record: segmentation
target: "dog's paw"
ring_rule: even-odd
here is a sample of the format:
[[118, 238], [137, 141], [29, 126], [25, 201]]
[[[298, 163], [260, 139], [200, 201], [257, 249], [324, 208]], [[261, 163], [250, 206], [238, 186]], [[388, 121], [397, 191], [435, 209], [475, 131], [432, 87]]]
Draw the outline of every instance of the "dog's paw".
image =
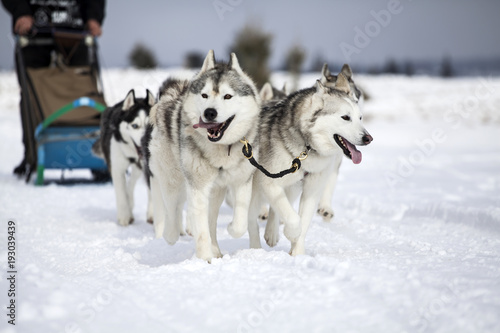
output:
[[259, 220], [264, 221], [268, 219], [269, 211], [267, 206], [263, 206], [260, 211], [259, 216], [258, 215]]
[[213, 258], [222, 258], [223, 256], [218, 246], [216, 246], [212, 245], [212, 250]]
[[179, 232], [175, 231], [177, 232], [164, 232], [163, 236], [165, 240], [166, 240], [169, 245], [174, 245], [178, 240], [180, 235]]
[[211, 263], [212, 258], [214, 257], [210, 245], [206, 246], [197, 244], [196, 247], [196, 257], [197, 257], [208, 262], [209, 263]]
[[234, 238], [239, 238], [243, 236], [247, 230], [247, 226], [243, 224], [239, 223], [239, 224], [233, 221], [228, 225], [227, 229], [230, 235]]
[[291, 256], [304, 255], [305, 253], [305, 248], [303, 242], [295, 242], [297, 243], [292, 243], [292, 245], [291, 249], [289, 253]]
[[267, 244], [271, 247], [272, 247], [276, 246], [279, 240], [279, 228], [271, 223], [273, 221], [269, 221], [266, 227], [265, 231], [264, 238]]
[[333, 209], [330, 207], [321, 207], [317, 210], [317, 214], [321, 216], [322, 217], [324, 222], [330, 222], [334, 215]]
[[300, 223], [299, 223], [295, 225], [289, 223], [285, 223], [284, 232], [285, 237], [292, 242], [296, 242], [299, 237], [301, 233], [301, 228]]
[[119, 225], [123, 226], [127, 226], [133, 223], [134, 222], [134, 218], [130, 216], [120, 216], [119, 215], [118, 220]]
[[277, 245], [279, 240], [279, 232], [271, 232], [267, 233], [267, 231], [264, 236], [264, 238], [269, 247], [273, 247]]
[[148, 208], [146, 216], [146, 219], [147, 223], [153, 224], [154, 220], [154, 214], [153, 210]]

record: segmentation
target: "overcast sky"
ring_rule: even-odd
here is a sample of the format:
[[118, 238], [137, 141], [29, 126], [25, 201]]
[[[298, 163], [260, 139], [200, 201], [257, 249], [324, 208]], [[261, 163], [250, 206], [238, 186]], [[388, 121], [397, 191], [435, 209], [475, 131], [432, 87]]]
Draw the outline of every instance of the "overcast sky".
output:
[[[273, 35], [271, 63], [272, 67], [281, 66], [288, 50], [295, 44], [301, 44], [307, 51], [306, 68], [315, 58], [320, 57], [335, 65], [347, 62], [354, 64], [380, 64], [391, 58], [398, 60], [438, 60], [447, 54], [454, 60], [464, 60], [482, 58], [500, 58], [500, 0], [372, 0], [368, 1], [342, 0], [179, 0], [175, 1], [157, 0], [128, 1], [118, 0], [108, 0], [103, 36], [100, 40], [102, 65], [107, 67], [128, 66], [127, 56], [135, 43], [140, 42], [151, 48], [162, 66], [181, 65], [187, 52], [196, 51], [204, 54], [210, 49], [214, 49], [218, 58], [227, 59], [230, 46], [237, 32], [248, 21], [254, 22]], [[3, 9], [0, 13], [0, 69], [13, 69], [13, 48], [10, 17]]]

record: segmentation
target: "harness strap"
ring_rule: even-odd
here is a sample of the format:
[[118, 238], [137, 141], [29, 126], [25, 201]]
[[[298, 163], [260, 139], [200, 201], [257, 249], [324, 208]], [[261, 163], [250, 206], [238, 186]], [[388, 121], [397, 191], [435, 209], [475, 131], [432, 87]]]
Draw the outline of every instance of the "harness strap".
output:
[[301, 161], [306, 159], [308, 150], [301, 152], [299, 156], [295, 158], [292, 162], [292, 166], [288, 169], [282, 171], [278, 173], [271, 173], [267, 170], [254, 159], [253, 154], [252, 147], [246, 138], [239, 141], [245, 145], [242, 148], [242, 152], [244, 156], [248, 159], [251, 164], [263, 173], [268, 177], [273, 178], [280, 178], [288, 174], [293, 173], [300, 169], [301, 165]]

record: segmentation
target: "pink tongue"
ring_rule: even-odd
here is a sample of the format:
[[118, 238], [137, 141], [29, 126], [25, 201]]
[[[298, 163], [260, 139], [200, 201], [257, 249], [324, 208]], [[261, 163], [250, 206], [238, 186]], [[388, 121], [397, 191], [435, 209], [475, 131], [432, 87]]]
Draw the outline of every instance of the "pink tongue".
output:
[[207, 123], [203, 122], [203, 121], [200, 116], [199, 122], [198, 124], [194, 124], [193, 127], [193, 128], [198, 129], [196, 128], [214, 129], [220, 126], [222, 124], [218, 123]]
[[356, 149], [357, 148], [344, 138], [343, 142], [345, 143], [348, 149], [351, 154], [352, 160], [354, 164], [358, 164], [361, 162], [362, 158], [362, 153]]

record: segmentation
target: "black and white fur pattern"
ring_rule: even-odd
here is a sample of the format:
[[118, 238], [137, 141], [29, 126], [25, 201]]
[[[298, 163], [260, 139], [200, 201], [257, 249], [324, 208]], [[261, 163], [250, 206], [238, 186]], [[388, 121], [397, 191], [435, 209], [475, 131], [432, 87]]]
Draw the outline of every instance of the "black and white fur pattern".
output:
[[148, 164], [151, 175], [150, 179], [154, 208], [154, 224], [157, 237], [163, 236], [170, 245], [177, 241], [182, 230], [182, 212], [185, 200], [187, 199], [186, 221], [188, 230], [194, 237], [196, 244], [196, 256], [209, 261], [214, 257], [222, 257], [216, 238], [216, 226], [219, 209], [224, 199], [228, 186], [234, 195], [234, 209], [233, 222], [228, 226], [228, 230], [233, 237], [240, 237], [246, 232], [254, 169], [241, 152], [243, 145], [240, 141], [244, 137], [253, 143], [257, 140], [260, 106], [260, 98], [254, 83], [242, 70], [234, 52], [228, 64], [215, 63], [214, 52], [210, 50], [199, 73], [190, 81], [172, 81], [163, 92], [160, 100], [151, 112], [151, 129], [147, 131], [145, 143], [148, 150]]
[[[133, 222], [134, 192], [135, 184], [143, 172], [141, 140], [144, 135], [149, 118], [149, 113], [156, 100], [148, 89], [146, 98], [135, 98], [135, 93], [132, 89], [123, 101], [105, 110], [101, 116], [100, 137], [93, 146], [93, 153], [104, 158], [112, 177], [116, 198], [117, 218], [120, 225], [126, 226]], [[151, 200], [148, 204], [147, 221], [152, 223], [152, 213]], [[127, 182], [127, 170], [131, 171]]]
[[[278, 172], [290, 167], [290, 162], [302, 152], [307, 150], [308, 158], [302, 161], [302, 168], [296, 172], [277, 179], [268, 178], [262, 172], [255, 172], [254, 179], [253, 199], [248, 222], [251, 247], [260, 247], [260, 241], [257, 220], [258, 208], [264, 200], [270, 203], [272, 209], [285, 221], [284, 234], [292, 243], [290, 254], [295, 255], [305, 254], [305, 237], [316, 208], [323, 192], [325, 180], [331, 171], [333, 160], [340, 152], [352, 157], [356, 163], [361, 161], [361, 154], [353, 145], [367, 145], [373, 140], [362, 124], [359, 105], [351, 99], [351, 89], [347, 78], [340, 73], [333, 88], [326, 87], [319, 81], [311, 88], [301, 90], [292, 94], [274, 106], [263, 108], [261, 115], [259, 161], [269, 172]], [[266, 226], [265, 239], [270, 246], [275, 246], [279, 238], [279, 223], [270, 217]], [[295, 212], [290, 201], [293, 193], [302, 190], [299, 212]]]

